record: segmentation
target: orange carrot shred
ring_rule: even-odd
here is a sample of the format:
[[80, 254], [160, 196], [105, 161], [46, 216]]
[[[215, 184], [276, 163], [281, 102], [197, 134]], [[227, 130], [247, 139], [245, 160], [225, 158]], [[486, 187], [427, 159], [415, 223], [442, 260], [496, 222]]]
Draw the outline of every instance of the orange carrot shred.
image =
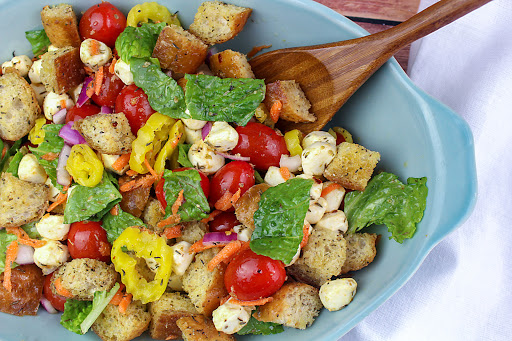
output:
[[114, 57], [108, 69], [108, 70], [110, 74], [114, 74], [115, 70], [115, 65], [117, 61], [118, 60]]
[[160, 228], [165, 226], [179, 223], [181, 220], [181, 219], [180, 215], [170, 215], [169, 217], [157, 223], [157, 227], [159, 227]]
[[90, 51], [92, 56], [97, 55], [100, 53], [100, 45], [98, 41], [94, 39], [92, 39], [90, 40], [91, 44], [90, 46], [91, 50]]
[[18, 238], [17, 243], [27, 245], [36, 248], [44, 246], [47, 242], [44, 240], [31, 239], [28, 235], [22, 228], [18, 227], [10, 227], [6, 228], [7, 233], [16, 235]]
[[327, 186], [323, 189], [321, 193], [321, 197], [325, 197], [327, 195], [331, 192], [338, 189], [341, 189], [342, 187], [340, 184], [333, 182]]
[[54, 160], [59, 157], [59, 153], [50, 152], [41, 156], [41, 159], [48, 161], [50, 161]]
[[241, 242], [237, 240], [233, 240], [235, 241], [231, 241], [222, 248], [221, 251], [216, 254], [208, 263], [207, 268], [209, 271], [213, 271], [217, 265], [221, 263], [224, 259], [230, 258], [238, 252], [242, 246]]
[[133, 295], [128, 293], [129, 294], [124, 295], [119, 304], [118, 309], [120, 313], [125, 314], [129, 305], [130, 305]]
[[214, 205], [216, 209], [222, 211], [226, 211], [231, 208], [236, 201], [240, 198], [241, 194], [241, 189], [239, 188], [235, 194], [232, 194], [228, 191], [223, 194]]
[[209, 216], [201, 220], [201, 222], [206, 224], [207, 223], [214, 220], [215, 217], [221, 213], [223, 212], [219, 210], [213, 210], [209, 215]]
[[165, 231], [164, 229], [163, 234], [167, 239], [171, 239], [180, 237], [182, 235], [182, 231], [184, 227], [183, 225], [174, 225], [176, 226], [165, 228]]
[[33, 239], [27, 238], [29, 239], [18, 239], [18, 243], [33, 247], [34, 248], [38, 248], [43, 246], [46, 245], [47, 241], [45, 240], [39, 240]]
[[3, 149], [2, 150], [2, 157], [1, 155], [2, 159], [6, 154], [8, 149], [7, 146], [4, 145]]
[[258, 306], [263, 305], [273, 300], [273, 297], [268, 297], [256, 300], [246, 301], [242, 301], [232, 297], [229, 301], [230, 303], [239, 305], [244, 306]]
[[176, 200], [173, 204], [171, 208], [171, 211], [172, 215], [176, 215], [178, 211], [184, 200], [184, 194], [183, 196], [184, 191], [185, 190], [181, 189]]
[[131, 154], [132, 153], [126, 153], [128, 154], [123, 154], [118, 157], [112, 164], [111, 166], [113, 169], [117, 171], [121, 171], [126, 165], [128, 165]]
[[114, 296], [109, 303], [115, 305], [119, 305], [120, 302], [123, 297], [123, 291], [125, 287], [126, 286], [122, 283], [120, 283], [120, 286], [118, 290]]
[[308, 224], [304, 224], [303, 227], [303, 237], [301, 243], [300, 242], [300, 247], [303, 248], [307, 243], [309, 239], [309, 231], [310, 225]]
[[279, 119], [281, 111], [283, 106], [282, 101], [278, 100], [276, 100], [272, 105], [271, 109], [270, 110], [270, 117], [275, 124]]
[[138, 173], [135, 171], [131, 169], [127, 171], [126, 174], [126, 175], [131, 176], [135, 176], [139, 174], [140, 173]]
[[119, 205], [117, 204], [115, 205], [111, 208], [110, 213], [111, 215], [116, 216], [119, 214]]
[[73, 296], [71, 292], [63, 287], [61, 281], [61, 277], [59, 277], [55, 279], [54, 284], [56, 291], [59, 295], [69, 298]]
[[127, 182], [120, 186], [120, 191], [122, 192], [126, 192], [134, 189], [140, 187], [146, 188], [147, 187], [151, 187], [155, 181], [156, 179], [153, 175], [149, 174], [145, 176], [138, 179], [131, 180]]
[[11, 272], [12, 268], [12, 264], [16, 259], [18, 252], [18, 245], [17, 241], [12, 241], [7, 248], [6, 253], [5, 265], [4, 272], [4, 280], [3, 285], [6, 290], [10, 292], [12, 291]]
[[61, 192], [60, 192], [56, 199], [56, 201], [54, 202], [48, 207], [47, 212], [50, 212], [58, 206], [63, 203], [67, 200], [67, 193]]
[[60, 103], [61, 109], [65, 109], [67, 107], [66, 102], [65, 98], [64, 100], [63, 98], [61, 101], [60, 99]]
[[203, 239], [200, 239], [200, 240], [191, 245], [191, 246], [189, 249], [189, 253], [197, 253], [211, 248], [218, 247], [222, 247], [222, 246], [227, 244], [226, 242], [222, 243], [214, 243], [205, 245], [203, 242]]
[[280, 173], [284, 180], [286, 180], [290, 179], [291, 175], [291, 174], [288, 168], [286, 167], [280, 167], [279, 169]]
[[230, 257], [224, 259], [223, 261], [225, 264], [229, 264], [229, 261], [230, 263], [232, 259], [242, 252], [250, 248], [250, 242], [248, 241], [240, 241], [241, 243], [241, 248], [234, 254]]
[[150, 174], [154, 176], [154, 177], [158, 179], [160, 178], [159, 176], [153, 168], [149, 163], [149, 162], [145, 156], [144, 160], [144, 164], [148, 170]]
[[96, 73], [94, 81], [94, 93], [98, 96], [101, 90], [101, 86], [103, 82], [104, 72], [103, 67], [100, 67]]

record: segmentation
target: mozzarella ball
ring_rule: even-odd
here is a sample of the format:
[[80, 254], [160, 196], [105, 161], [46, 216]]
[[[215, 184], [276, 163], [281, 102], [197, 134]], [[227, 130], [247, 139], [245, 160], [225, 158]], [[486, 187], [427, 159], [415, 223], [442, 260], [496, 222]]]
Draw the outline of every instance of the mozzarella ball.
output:
[[46, 96], [48, 93], [44, 85], [39, 83], [32, 83], [30, 85], [34, 91], [37, 100], [39, 105], [42, 106], [46, 97]]
[[207, 175], [213, 174], [221, 168], [225, 163], [225, 159], [220, 155], [216, 154], [214, 150], [212, 149], [206, 144], [201, 140], [192, 145], [189, 150], [188, 155], [189, 159], [193, 166]]
[[60, 193], [60, 190], [56, 187], [53, 184], [50, 178], [47, 178], [46, 182], [44, 183], [49, 187], [50, 191], [49, 200], [53, 202], [56, 201], [57, 198]]
[[190, 129], [195, 130], [201, 129], [206, 125], [207, 121], [193, 119], [189, 118], [191, 119], [182, 119], [184, 125]]
[[35, 225], [36, 228], [40, 235], [44, 238], [52, 240], [65, 240], [67, 236], [70, 229], [70, 224], [64, 224], [64, 215], [44, 215]]
[[299, 155], [291, 156], [284, 154], [282, 154], [280, 160], [280, 164], [279, 162], [280, 167], [284, 167], [288, 168], [290, 172], [294, 173], [299, 171], [302, 170], [302, 163], [301, 156]]
[[248, 322], [251, 316], [251, 312], [253, 307], [244, 306], [230, 303], [231, 298], [212, 312], [212, 319], [216, 329], [223, 332], [227, 334], [233, 334], [237, 332], [243, 328]]
[[[323, 196], [325, 199], [327, 203], [326, 212], [331, 212], [335, 211], [339, 209], [343, 200], [345, 194], [345, 190], [343, 187], [339, 186]], [[328, 187], [328, 186], [332, 184], [332, 182], [328, 181], [323, 184], [324, 189]]]
[[314, 224], [318, 223], [321, 219], [326, 211], [327, 203], [327, 201], [322, 197], [321, 196], [318, 200], [314, 201], [310, 201], [310, 204], [305, 218], [310, 224]]
[[237, 132], [229, 123], [220, 121], [218, 122], [214, 122], [210, 131], [203, 141], [215, 150], [220, 152], [224, 152], [234, 149], [238, 143], [239, 137]]
[[351, 302], [356, 293], [357, 286], [357, 282], [352, 278], [342, 278], [334, 280], [330, 280], [323, 284], [320, 288], [319, 293], [320, 299], [325, 308], [331, 311], [336, 311], [341, 309], [347, 305]]
[[302, 145], [304, 149], [307, 148], [316, 142], [324, 142], [333, 145], [335, 148], [336, 144], [336, 140], [332, 135], [327, 132], [323, 131], [314, 131], [305, 136], [303, 140], [302, 141]]
[[13, 66], [19, 73], [22, 77], [26, 77], [27, 76], [32, 65], [32, 61], [28, 56], [24, 55], [18, 55], [20, 56], [16, 56], [11, 59]]
[[182, 241], [175, 244], [171, 247], [173, 250], [173, 265], [172, 265], [174, 273], [180, 276], [184, 274], [188, 267], [194, 259], [195, 253], [190, 253], [189, 251], [191, 244], [185, 241]]
[[[83, 63], [87, 66], [94, 70], [96, 70], [106, 64], [112, 57], [112, 53], [110, 48], [104, 43], [94, 39], [89, 38], [84, 40], [81, 44], [80, 49], [80, 58]], [[94, 47], [94, 44], [98, 46], [96, 50]]]
[[331, 144], [324, 142], [315, 142], [303, 150], [301, 158], [302, 158], [302, 165], [304, 174], [318, 175], [322, 175], [324, 171], [326, 166], [332, 161], [336, 154], [336, 147]]
[[33, 154], [25, 154], [21, 160], [18, 167], [18, 176], [20, 180], [22, 180], [34, 183], [43, 184], [47, 181], [47, 175], [43, 167], [39, 163], [36, 156]]
[[49, 274], [62, 265], [68, 260], [69, 256], [68, 247], [60, 242], [52, 240], [47, 240], [47, 243], [43, 246], [35, 249], [34, 254], [34, 262], [38, 267], [42, 269], [44, 275]]
[[325, 213], [321, 219], [317, 222], [315, 226], [329, 229], [335, 231], [340, 231], [344, 234], [348, 229], [348, 222], [346, 216], [342, 210], [338, 210], [334, 212]]
[[[280, 168], [273, 166], [271, 166], [267, 171], [264, 178], [265, 183], [269, 184], [271, 186], [276, 186], [282, 183], [286, 182], [286, 180], [283, 176], [280, 170]], [[292, 174], [290, 174], [290, 178], [292, 178], [295, 176]]]
[[253, 230], [243, 225], [238, 225], [234, 227], [233, 230], [237, 235], [237, 240], [244, 241], [249, 241], [252, 235], [253, 231]]
[[42, 68], [42, 61], [43, 60], [39, 59], [35, 61], [32, 64], [28, 73], [29, 78], [31, 81], [31, 83], [42, 83], [40, 76]]
[[[63, 108], [71, 108], [74, 104], [73, 100], [65, 93], [61, 94], [58, 94], [54, 92], [49, 92], [46, 96], [43, 103], [43, 109], [45, 117], [49, 120], [53, 120], [53, 116]], [[65, 101], [65, 107], [62, 106], [62, 101]]]
[[122, 60], [120, 59], [116, 61], [114, 68], [114, 73], [122, 80], [124, 84], [129, 85], [134, 84], [133, 75], [130, 68], [130, 67], [131, 66]]
[[185, 131], [185, 140], [187, 144], [193, 144], [199, 141], [202, 141], [202, 133], [201, 129], [196, 129], [198, 130], [191, 129], [186, 126], [184, 127]]
[[315, 180], [314, 181], [310, 190], [310, 200], [316, 201], [320, 198], [322, 190], [322, 183], [313, 176], [314, 175], [308, 174], [302, 174], [295, 176], [298, 178]]
[[101, 153], [100, 155], [104, 166], [106, 169], [119, 175], [123, 175], [129, 168], [129, 164], [127, 164], [120, 170], [119, 171], [113, 168], [112, 166], [117, 160], [121, 155], [117, 155], [107, 154]]

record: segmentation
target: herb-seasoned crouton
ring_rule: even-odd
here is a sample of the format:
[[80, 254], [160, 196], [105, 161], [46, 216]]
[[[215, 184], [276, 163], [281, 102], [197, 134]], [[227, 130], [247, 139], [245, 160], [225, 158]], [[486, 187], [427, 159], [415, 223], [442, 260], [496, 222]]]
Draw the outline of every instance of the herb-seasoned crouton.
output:
[[223, 43], [235, 37], [243, 28], [248, 18], [252, 14], [252, 9], [246, 8], [224, 3], [220, 1], [207, 1], [202, 3], [195, 15], [193, 23], [189, 26], [189, 31], [200, 38], [205, 42], [210, 45]]
[[207, 266], [208, 262], [219, 252], [219, 248], [213, 248], [204, 251], [196, 255], [195, 259], [187, 269], [183, 277], [183, 289], [188, 293], [191, 300], [196, 307], [199, 313], [209, 316], [220, 304], [221, 299], [228, 295], [224, 285], [224, 272], [226, 267], [223, 262], [212, 271], [208, 271]]
[[288, 327], [303, 329], [311, 325], [323, 306], [319, 297], [319, 290], [307, 284], [298, 282], [285, 283], [273, 296], [273, 300], [258, 308], [257, 312], [252, 315], [259, 321], [278, 323]]
[[330, 180], [338, 183], [345, 188], [361, 191], [365, 189], [368, 182], [380, 158], [380, 153], [369, 150], [362, 146], [353, 143], [344, 142], [338, 145], [336, 156], [326, 168], [323, 175]]
[[251, 229], [254, 230], [254, 221], [253, 217], [255, 212], [258, 208], [262, 193], [267, 190], [270, 186], [266, 183], [262, 183], [249, 188], [234, 204], [235, 210], [235, 214], [239, 222]]
[[153, 56], [159, 60], [163, 69], [168, 69], [178, 73], [194, 73], [202, 63], [203, 64], [207, 54], [208, 46], [198, 38], [181, 27], [176, 25], [171, 25], [166, 27], [161, 31], [153, 51]]
[[10, 68], [0, 79], [0, 137], [5, 140], [15, 141], [28, 134], [35, 124], [35, 120], [41, 115], [41, 108], [38, 103], [36, 95], [33, 89], [24, 78], [19, 75], [14, 69]]
[[147, 203], [141, 218], [145, 224], [147, 224], [148, 228], [153, 231], [157, 233], [163, 232], [164, 227], [160, 228], [156, 226], [162, 219], [163, 221], [164, 214], [161, 210], [161, 206], [158, 200], [153, 198], [149, 198], [148, 203]]
[[47, 210], [49, 202], [50, 191], [48, 186], [44, 184], [37, 184], [21, 180], [8, 173], [2, 173], [0, 180], [0, 227], [16, 227], [40, 219]]
[[185, 226], [182, 232], [182, 235], [176, 239], [176, 243], [177, 242], [185, 241], [192, 244], [200, 240], [204, 235], [207, 231], [207, 225], [199, 221], [190, 221], [192, 222], [187, 222], [183, 224]]
[[75, 13], [73, 10], [71, 5], [65, 4], [60, 4], [55, 6], [45, 6], [41, 12], [41, 18], [44, 29], [50, 41], [54, 46], [59, 48], [68, 46], [79, 47], [81, 42], [78, 30], [77, 18]]
[[127, 118], [122, 112], [115, 114], [96, 114], [77, 121], [72, 126], [79, 131], [92, 148], [101, 153], [119, 155], [131, 152], [131, 145], [135, 137], [132, 132]]
[[298, 84], [293, 80], [289, 80], [281, 81], [279, 80], [272, 83], [267, 84], [264, 102], [269, 111], [276, 100], [277, 101], [281, 101], [282, 107], [279, 117], [285, 120], [295, 122], [313, 122], [316, 120], [316, 116], [309, 112], [311, 104]]
[[141, 335], [147, 329], [151, 319], [151, 317], [146, 308], [141, 302], [136, 300], [131, 302], [124, 314], [119, 311], [118, 307], [109, 303], [93, 324], [91, 329], [104, 341], [129, 341]]
[[300, 258], [292, 265], [287, 268], [287, 272], [298, 280], [314, 286], [319, 287], [333, 276], [339, 275], [346, 258], [346, 242], [340, 232], [331, 230], [325, 228], [315, 227], [312, 232], [306, 245], [303, 249]]
[[44, 277], [40, 269], [35, 264], [28, 264], [26, 265], [20, 265], [13, 269], [12, 268], [11, 277], [12, 290], [10, 291], [4, 288], [3, 284], [5, 272], [0, 274], [0, 311], [2, 312], [19, 316], [30, 315], [36, 315], [39, 307], [43, 289]]
[[169, 337], [179, 339], [181, 336], [181, 332], [175, 322], [182, 317], [191, 316], [197, 314], [197, 310], [188, 297], [183, 294], [176, 292], [172, 293], [164, 293], [159, 300], [149, 303], [149, 311], [151, 315], [151, 323], [149, 329], [150, 334], [153, 339], [167, 340]]
[[181, 329], [182, 335], [184, 341], [234, 341], [235, 339], [233, 336], [216, 330], [215, 326], [211, 320], [201, 315], [195, 315], [193, 316], [183, 317], [177, 320], [176, 324]]
[[368, 265], [373, 261], [376, 254], [376, 244], [379, 238], [378, 234], [360, 233], [349, 233], [344, 236], [347, 243], [347, 256], [342, 268], [340, 274], [344, 274], [350, 271], [356, 271]]
[[45, 53], [42, 57], [41, 81], [45, 86], [47, 91], [52, 91], [58, 94], [71, 91], [84, 81], [85, 75], [84, 66], [80, 58], [79, 52], [79, 48], [71, 47], [66, 47]]
[[244, 54], [229, 49], [218, 53], [211, 56], [209, 60], [209, 65], [212, 72], [217, 76], [223, 78], [255, 78], [255, 76], [250, 65], [247, 60], [247, 58]]

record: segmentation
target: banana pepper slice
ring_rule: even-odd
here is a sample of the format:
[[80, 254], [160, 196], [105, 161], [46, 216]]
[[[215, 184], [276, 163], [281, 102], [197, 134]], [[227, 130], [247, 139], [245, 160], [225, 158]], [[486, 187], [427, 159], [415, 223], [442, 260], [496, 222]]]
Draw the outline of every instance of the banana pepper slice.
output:
[[176, 14], [171, 14], [169, 10], [164, 6], [161, 5], [156, 2], [144, 2], [146, 3], [139, 4], [133, 7], [129, 12], [127, 18], [127, 26], [131, 26], [136, 27], [141, 23], [147, 23], [151, 20], [153, 22], [164, 22], [170, 25], [171, 24], [181, 26], [180, 22]]
[[37, 145], [42, 144], [40, 143], [44, 142], [45, 132], [42, 127], [46, 124], [46, 119], [47, 118], [44, 117], [36, 119], [34, 127], [30, 130], [29, 135], [29, 139], [32, 144]]
[[183, 122], [179, 119], [172, 127], [169, 133], [169, 138], [163, 147], [160, 151], [156, 159], [154, 166], [154, 170], [158, 173], [164, 172], [166, 160], [172, 156], [176, 149], [178, 144], [184, 142], [185, 138], [185, 130]]
[[[111, 258], [115, 268], [121, 275], [121, 280], [126, 287], [127, 292], [132, 294], [134, 299], [139, 300], [144, 304], [158, 300], [165, 291], [172, 269], [172, 260], [173, 252], [171, 247], [167, 245], [165, 238], [139, 229], [135, 227], [127, 227], [113, 243], [111, 254]], [[136, 269], [137, 259], [122, 250], [125, 246], [129, 251], [134, 252], [136, 257], [154, 260], [158, 265], [153, 281], [148, 282], [140, 275]]]
[[101, 181], [104, 170], [103, 164], [94, 151], [86, 144], [78, 144], [73, 146], [65, 168], [77, 183], [83, 186], [90, 187], [94, 187]]
[[291, 156], [300, 155], [302, 155], [301, 154], [303, 150], [301, 146], [302, 138], [303, 140], [303, 134], [299, 130], [295, 129], [285, 133], [284, 137], [287, 148], [290, 153]]

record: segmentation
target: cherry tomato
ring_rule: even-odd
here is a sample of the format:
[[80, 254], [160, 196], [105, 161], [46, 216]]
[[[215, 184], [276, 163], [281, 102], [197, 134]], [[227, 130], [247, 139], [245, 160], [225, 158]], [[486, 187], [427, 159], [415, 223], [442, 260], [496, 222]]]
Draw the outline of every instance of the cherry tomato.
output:
[[127, 118], [131, 127], [133, 134], [136, 135], [137, 131], [145, 124], [148, 119], [155, 111], [150, 106], [147, 95], [145, 94], [143, 90], [132, 84], [122, 89], [117, 97], [115, 105], [115, 113], [123, 112]]
[[346, 142], [346, 139], [345, 138], [341, 133], [335, 132], [336, 136], [336, 145], [338, 145], [344, 142]]
[[110, 254], [111, 246], [107, 239], [106, 231], [104, 230], [99, 222], [87, 221], [78, 222], [72, 223], [68, 235], [68, 249], [70, 254], [73, 259], [80, 258], [91, 258], [106, 262], [110, 261]]
[[64, 305], [67, 299], [66, 297], [56, 294], [52, 291], [50, 285], [52, 280], [52, 276], [56, 273], [54, 272], [44, 277], [46, 278], [44, 280], [43, 293], [44, 297], [51, 303], [54, 308], [60, 311], [64, 311]]
[[234, 227], [240, 225], [240, 223], [233, 212], [223, 212], [218, 215], [208, 224], [210, 232], [223, 232], [232, 231]]
[[79, 29], [81, 37], [84, 39], [92, 38], [100, 41], [111, 47], [114, 47], [117, 37], [122, 33], [126, 26], [126, 18], [122, 12], [109, 2], [101, 2], [100, 4], [92, 5], [83, 15], [79, 23]]
[[236, 147], [231, 151], [234, 155], [238, 153], [245, 157], [250, 157], [250, 162], [255, 165], [255, 168], [261, 170], [266, 170], [271, 166], [279, 167], [281, 155], [289, 155], [284, 138], [271, 128], [260, 123], [250, 122], [245, 127], [241, 126], [235, 128], [239, 135], [239, 141]]
[[259, 255], [248, 249], [238, 254], [229, 264], [226, 269], [224, 278], [225, 286], [229, 293], [237, 299], [246, 301], [255, 300], [271, 296], [282, 286], [286, 278], [286, 272], [283, 262], [278, 260], [274, 260], [267, 256]]
[[[165, 179], [161, 178], [155, 187], [155, 194], [164, 209], [167, 207], [167, 202], [165, 196], [164, 187]], [[198, 170], [199, 173], [201, 178], [200, 184], [203, 191], [206, 197], [207, 198], [208, 198], [210, 186], [210, 182], [207, 176], [202, 172]], [[177, 172], [191, 169], [195, 168], [184, 167], [186, 168], [181, 168], [175, 169], [172, 171]]]
[[66, 119], [66, 123], [73, 121], [77, 119], [82, 119], [88, 116], [91, 116], [99, 113], [101, 109], [96, 105], [88, 103], [84, 103], [81, 107], [76, 106], [76, 105], [67, 110]]
[[242, 194], [255, 184], [254, 170], [250, 164], [244, 161], [233, 161], [228, 163], [218, 170], [211, 179], [210, 188], [211, 193], [209, 197], [210, 205], [213, 206], [223, 195], [227, 191], [234, 195], [239, 188]]
[[107, 106], [113, 108], [116, 102], [117, 97], [124, 86], [123, 82], [117, 75], [113, 74], [108, 71], [108, 64], [104, 69], [105, 74], [103, 80], [100, 90], [99, 95], [93, 94], [91, 98], [95, 103], [101, 106]]

